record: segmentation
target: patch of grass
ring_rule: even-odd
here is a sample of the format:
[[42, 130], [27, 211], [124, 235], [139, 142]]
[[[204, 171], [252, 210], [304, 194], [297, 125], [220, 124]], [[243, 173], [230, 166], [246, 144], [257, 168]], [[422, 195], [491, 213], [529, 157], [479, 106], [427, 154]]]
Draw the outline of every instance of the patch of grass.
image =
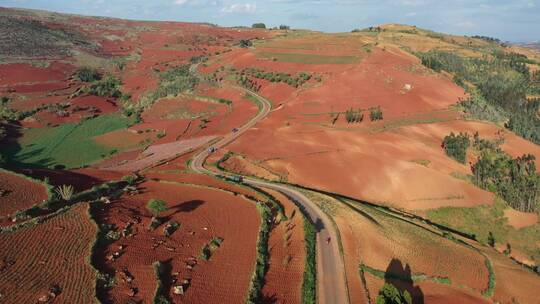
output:
[[485, 264], [488, 270], [489, 274], [489, 279], [488, 286], [487, 290], [483, 293], [483, 295], [490, 298], [493, 296], [496, 282], [495, 274], [492, 263], [490, 259], [486, 257], [485, 262]]
[[93, 137], [97, 136], [129, 126], [131, 120], [116, 114], [108, 114], [93, 119], [85, 120], [77, 124], [66, 124], [51, 128], [31, 129], [26, 131], [19, 143], [19, 147], [15, 146], [8, 146], [4, 152], [8, 161], [22, 166], [47, 167], [52, 168], [59, 166], [66, 168], [75, 168], [85, 166], [93, 163], [103, 158], [111, 153], [114, 149], [102, 145], [94, 141]]
[[332, 56], [322, 55], [308, 54], [286, 53], [279, 53], [261, 52], [257, 56], [269, 59], [275, 59], [282, 62], [300, 63], [307, 64], [349, 64], [358, 62], [360, 58], [353, 56]]
[[477, 240], [484, 244], [488, 244], [488, 238], [490, 231], [493, 235], [496, 243], [504, 244], [510, 243], [512, 247], [530, 256], [537, 264], [540, 263], [540, 252], [536, 245], [540, 240], [540, 223], [535, 224], [521, 229], [517, 229], [509, 225], [507, 219], [504, 215], [504, 210], [508, 206], [500, 198], [496, 198], [494, 204], [490, 206], [483, 205], [469, 208], [449, 207], [434, 209], [427, 212], [427, 219], [436, 223], [444, 225], [460, 231], [464, 231], [475, 235]]
[[410, 162], [418, 164], [422, 166], [427, 167], [431, 164], [431, 161], [430, 160], [422, 159], [413, 159], [415, 160], [411, 160]]
[[315, 225], [304, 215], [304, 223], [305, 243], [306, 257], [304, 274], [302, 288], [302, 303], [307, 304], [312, 304], [316, 303], [317, 270], [316, 261], [316, 232]]

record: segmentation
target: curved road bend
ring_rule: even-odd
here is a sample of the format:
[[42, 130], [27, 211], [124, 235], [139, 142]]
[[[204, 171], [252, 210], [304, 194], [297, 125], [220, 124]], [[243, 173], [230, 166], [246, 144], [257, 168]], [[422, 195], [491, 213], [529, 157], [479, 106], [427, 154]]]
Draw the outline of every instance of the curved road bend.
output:
[[[244, 177], [244, 182], [253, 186], [273, 189], [282, 193], [297, 203], [303, 206], [315, 224], [317, 231], [317, 270], [318, 292], [318, 303], [331, 304], [329, 303], [344, 304], [349, 303], [346, 285], [344, 265], [340, 254], [338, 241], [339, 241], [337, 232], [330, 218], [323, 212], [311, 201], [301, 193], [296, 190], [280, 184], [266, 182]], [[239, 87], [237, 88], [257, 99], [261, 104], [260, 110], [258, 114], [243, 126], [238, 128], [238, 132], [229, 133], [212, 146], [216, 148], [221, 148], [233, 141], [246, 131], [252, 127], [269, 113], [271, 108], [271, 104], [268, 100], [252, 91]], [[190, 165], [192, 170], [199, 173], [215, 176], [219, 174], [209, 170], [204, 167], [204, 162], [210, 154], [207, 149], [204, 149], [194, 156]], [[326, 242], [329, 237], [331, 239], [330, 243]]]

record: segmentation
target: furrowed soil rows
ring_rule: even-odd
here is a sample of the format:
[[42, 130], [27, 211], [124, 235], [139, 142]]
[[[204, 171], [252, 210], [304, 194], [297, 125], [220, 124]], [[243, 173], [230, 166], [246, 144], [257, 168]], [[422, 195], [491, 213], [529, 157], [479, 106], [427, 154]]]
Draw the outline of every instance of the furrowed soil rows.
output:
[[36, 303], [39, 297], [47, 294], [52, 285], [57, 285], [60, 289], [60, 293], [55, 300], [55, 303], [95, 303], [95, 292], [96, 276], [94, 270], [87, 260], [96, 235], [96, 226], [88, 217], [88, 208], [86, 204], [79, 204], [68, 211], [52, 218], [37, 226], [23, 229], [16, 232], [0, 234], [0, 242], [2, 246], [0, 253], [0, 292], [5, 303]]
[[[190, 285], [183, 296], [175, 295], [170, 290], [165, 291], [176, 303], [239, 303], [245, 300], [254, 268], [256, 256], [256, 245], [260, 220], [254, 203], [238, 196], [234, 196], [223, 191], [164, 182], [149, 181], [139, 185], [144, 193], [124, 198], [106, 207], [97, 216], [99, 222], [113, 224], [120, 229], [124, 228], [128, 222], [135, 221], [132, 227], [133, 236], [121, 238], [106, 248], [100, 255], [101, 264], [100, 268], [109, 273], [117, 272], [117, 285], [106, 295], [113, 303], [123, 303], [129, 299], [130, 288], [136, 288], [137, 292], [134, 298], [149, 303], [153, 297], [156, 284], [152, 263], [158, 261], [169, 262], [172, 268], [171, 272], [178, 283], [185, 279], [190, 279]], [[148, 230], [151, 216], [145, 207], [148, 200], [156, 198], [166, 201], [171, 209], [162, 215], [169, 221], [175, 221], [181, 225], [169, 238], [163, 235], [164, 224], [153, 231]], [[201, 258], [202, 248], [215, 237], [220, 237], [224, 240], [207, 261]], [[120, 274], [121, 270], [127, 270], [134, 278], [131, 283], [124, 282]], [[113, 260], [105, 258], [118, 251], [121, 257]], [[136, 217], [141, 219], [141, 223], [136, 223]], [[192, 270], [187, 266], [193, 262]], [[173, 279], [167, 276], [166, 281]], [[120, 251], [119, 246], [124, 246]]]
[[18, 175], [10, 173], [6, 171], [0, 170], [0, 190], [3, 194], [0, 197], [0, 218], [10, 215], [19, 210], [28, 208], [37, 203], [39, 203], [48, 198], [47, 190], [43, 184], [40, 184]]

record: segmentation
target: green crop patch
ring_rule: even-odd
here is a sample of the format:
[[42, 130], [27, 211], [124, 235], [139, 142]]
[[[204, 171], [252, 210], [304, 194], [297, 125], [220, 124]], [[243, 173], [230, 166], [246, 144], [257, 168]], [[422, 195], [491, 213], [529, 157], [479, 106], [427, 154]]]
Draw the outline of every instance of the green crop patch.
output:
[[131, 121], [130, 119], [117, 114], [110, 114], [91, 119], [85, 120], [76, 124], [66, 124], [51, 128], [31, 129], [27, 130], [17, 144], [9, 146], [5, 150], [4, 155], [9, 162], [22, 166], [75, 168], [91, 164], [115, 152], [114, 148], [109, 148], [96, 142], [93, 138], [106, 133], [127, 127]]
[[273, 59], [283, 62], [297, 63], [310, 64], [348, 64], [355, 63], [359, 62], [360, 58], [353, 56], [335, 56], [321, 55], [309, 54], [287, 53], [278, 53], [262, 52], [257, 55], [262, 58]]

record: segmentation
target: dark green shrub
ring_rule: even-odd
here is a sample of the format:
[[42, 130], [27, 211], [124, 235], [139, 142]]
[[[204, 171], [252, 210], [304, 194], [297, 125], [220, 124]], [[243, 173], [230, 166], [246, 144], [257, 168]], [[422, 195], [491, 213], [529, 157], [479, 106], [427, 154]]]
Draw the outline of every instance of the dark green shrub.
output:
[[254, 23], [252, 26], [252, 28], [255, 28], [266, 29], [266, 25], [263, 23]]
[[442, 144], [446, 154], [461, 163], [465, 163], [466, 159], [466, 152], [470, 145], [470, 139], [468, 134], [464, 133], [460, 133], [456, 136], [452, 131], [451, 134], [445, 137]]
[[92, 82], [96, 81], [101, 80], [101, 75], [96, 69], [89, 67], [84, 67], [80, 68], [75, 72], [74, 77], [75, 79], [84, 82]]
[[381, 288], [377, 297], [376, 304], [412, 304], [412, 298], [410, 294], [407, 290], [400, 292], [394, 285], [389, 283], [385, 283], [382, 288]]

